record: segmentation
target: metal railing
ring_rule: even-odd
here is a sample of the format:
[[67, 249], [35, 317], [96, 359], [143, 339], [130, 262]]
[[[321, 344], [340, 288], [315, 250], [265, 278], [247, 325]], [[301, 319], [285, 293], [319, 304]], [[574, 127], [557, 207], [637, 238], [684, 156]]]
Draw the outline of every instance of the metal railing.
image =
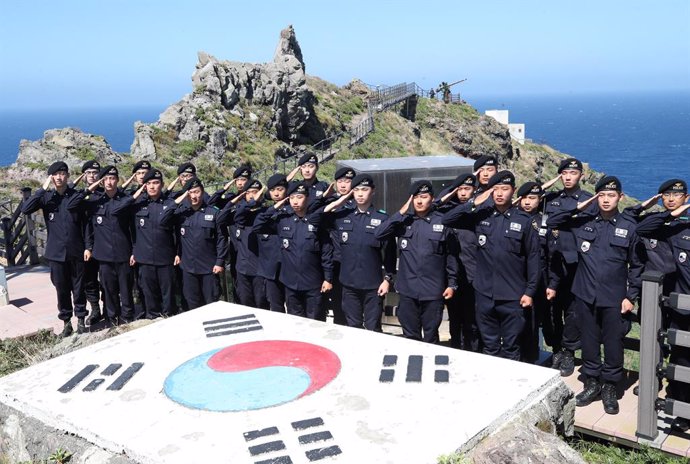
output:
[[23, 199], [15, 206], [13, 200], [5, 200], [0, 203], [0, 212], [5, 215], [0, 219], [0, 229], [2, 236], [0, 243], [0, 257], [8, 267], [25, 264], [37, 264], [39, 261], [39, 252], [37, 244], [37, 229], [33, 215], [21, 215], [21, 209], [23, 202], [31, 196], [31, 189], [26, 189], [22, 191]]
[[690, 384], [690, 368], [664, 362], [662, 346], [665, 342], [674, 346], [690, 347], [690, 332], [673, 329], [663, 330], [661, 310], [663, 305], [674, 310], [690, 311], [690, 295], [674, 293], [664, 297], [662, 290], [664, 274], [656, 271], [648, 271], [643, 274], [642, 297], [640, 310], [641, 316], [639, 386], [637, 427], [636, 436], [642, 439], [653, 441], [659, 435], [658, 422], [658, 412], [662, 411], [669, 415], [690, 419], [690, 404], [669, 398], [660, 398], [658, 394], [660, 382], [664, 378]]

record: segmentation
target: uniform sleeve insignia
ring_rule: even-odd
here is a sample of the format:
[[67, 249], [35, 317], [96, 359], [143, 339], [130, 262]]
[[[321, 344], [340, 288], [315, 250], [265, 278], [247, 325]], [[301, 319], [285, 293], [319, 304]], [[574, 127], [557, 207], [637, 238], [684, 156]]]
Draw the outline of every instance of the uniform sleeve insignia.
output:
[[487, 239], [486, 235], [482, 235], [484, 234], [478, 236], [478, 243], [480, 246], [484, 246], [487, 240]]

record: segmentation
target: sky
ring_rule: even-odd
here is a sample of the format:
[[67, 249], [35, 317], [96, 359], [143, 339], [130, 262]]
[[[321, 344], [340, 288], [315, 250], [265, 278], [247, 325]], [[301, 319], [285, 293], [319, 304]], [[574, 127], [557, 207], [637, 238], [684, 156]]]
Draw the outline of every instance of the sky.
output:
[[672, 91], [690, 91], [690, 3], [686, 0], [643, 1], [639, 0], [588, 0], [552, 2], [534, 0], [436, 1], [289, 1], [268, 0], [251, 2], [154, 0], [80, 1], [0, 0], [0, 109], [83, 108], [172, 104], [192, 90], [191, 79], [200, 49], [222, 60], [264, 62], [272, 60], [280, 30], [292, 23], [304, 56], [307, 72], [342, 86], [356, 77], [371, 85], [415, 82], [427, 90], [441, 82], [467, 78], [459, 90], [469, 96]]

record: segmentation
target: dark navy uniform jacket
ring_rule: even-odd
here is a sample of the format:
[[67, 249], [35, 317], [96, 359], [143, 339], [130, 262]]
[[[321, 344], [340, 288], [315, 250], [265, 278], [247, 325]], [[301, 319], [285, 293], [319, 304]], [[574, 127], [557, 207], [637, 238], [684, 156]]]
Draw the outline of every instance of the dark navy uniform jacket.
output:
[[253, 200], [249, 202], [242, 200], [237, 206], [235, 211], [233, 224], [230, 229], [234, 239], [237, 250], [236, 269], [238, 273], [249, 276], [255, 276], [259, 275], [258, 271], [259, 265], [259, 236], [253, 232], [252, 228], [257, 217], [261, 210], [260, 206]]
[[638, 225], [638, 235], [649, 238], [667, 242], [670, 246], [676, 273], [675, 291], [681, 293], [690, 294], [690, 220], [687, 216], [683, 217], [675, 218], [668, 212], [646, 215]]
[[134, 232], [133, 256], [138, 263], [161, 266], [166, 265], [173, 265], [177, 250], [175, 239], [175, 223], [174, 216], [177, 206], [172, 200], [164, 200], [161, 196], [156, 200], [151, 200], [147, 195], [133, 204]]
[[211, 274], [214, 266], [223, 266], [228, 250], [228, 245], [226, 233], [223, 227], [217, 219], [219, 212], [217, 208], [207, 205], [204, 201], [196, 212], [191, 206], [183, 204], [179, 205], [175, 212], [175, 219], [178, 229], [180, 244], [178, 248], [181, 254], [181, 269], [188, 273], [199, 274]]
[[86, 244], [88, 248], [93, 250], [93, 257], [99, 261], [110, 262], [128, 262], [132, 254], [131, 220], [131, 211], [134, 201], [133, 197], [126, 194], [123, 190], [119, 188], [112, 198], [104, 192], [80, 193], [84, 199], [84, 204], [90, 217], [93, 234], [93, 243], [90, 243], [91, 235], [87, 236], [89, 243]]
[[47, 191], [40, 188], [29, 198], [22, 203], [22, 213], [31, 214], [42, 209], [48, 233], [46, 247], [44, 255], [46, 259], [62, 262], [75, 259], [83, 260], [85, 248], [84, 231], [84, 217], [81, 205], [81, 197], [75, 189], [67, 187], [63, 195], [54, 190]]
[[281, 248], [281, 262], [279, 279], [285, 286], [297, 291], [311, 290], [321, 288], [323, 280], [332, 282], [333, 276], [332, 250], [325, 230], [321, 228], [322, 218], [322, 210], [307, 215], [303, 218], [298, 217], [291, 208], [277, 210], [271, 206], [256, 217], [252, 230], [259, 234], [275, 234], [279, 237]]
[[548, 249], [548, 229], [546, 225], [544, 216], [540, 213], [537, 212], [533, 214], [527, 213], [531, 218], [530, 225], [538, 235], [539, 239], [540, 253], [540, 259], [541, 279], [545, 286], [548, 286], [550, 271], [548, 265], [549, 261], [548, 258], [549, 254]]
[[397, 212], [381, 225], [374, 234], [378, 240], [385, 240], [394, 237], [398, 237], [399, 267], [395, 288], [401, 294], [407, 297], [423, 301], [439, 300], [447, 287], [458, 289], [457, 276], [458, 263], [457, 258], [451, 251], [453, 247], [452, 242], [454, 235], [441, 223], [442, 215], [435, 211], [431, 211], [426, 217], [420, 217], [415, 214], [406, 213], [404, 216]]
[[386, 213], [378, 211], [371, 206], [365, 211], [361, 213], [356, 206], [352, 208], [342, 208], [332, 213], [332, 227], [331, 237], [341, 256], [340, 281], [343, 285], [363, 290], [377, 289], [383, 281], [384, 274], [383, 270], [385, 266], [385, 274], [391, 276], [395, 274], [396, 258], [396, 247], [393, 236], [382, 240], [376, 237], [376, 231], [389, 218]]
[[[341, 259], [340, 244], [340, 235], [335, 227], [334, 220], [341, 211], [351, 210], [356, 207], [355, 202], [350, 198], [344, 205], [342, 205], [337, 209], [324, 217], [325, 224], [329, 231], [329, 236], [333, 251], [333, 259], [334, 263], [340, 263]], [[310, 205], [310, 210], [316, 209], [336, 201], [340, 196], [336, 194], [327, 198], [323, 198], [311, 204]]]
[[[257, 236], [259, 253], [257, 271], [257, 275], [266, 279], [273, 280], [278, 280], [281, 261], [281, 241], [275, 233], [261, 233], [253, 232], [254, 228], [252, 225], [252, 232]], [[275, 211], [274, 207], [263, 205], [257, 212], [257, 216], [265, 212], [270, 209]], [[250, 201], [247, 206], [251, 207], [255, 205]], [[284, 206], [280, 211], [284, 212], [288, 210]]]
[[[477, 239], [473, 227], [454, 227], [450, 230], [455, 235], [457, 248], [453, 251], [459, 255], [458, 268], [458, 283], [460, 287], [472, 285], [476, 274], [477, 246]], [[435, 204], [436, 210], [443, 214], [451, 210], [460, 204], [457, 200], [452, 199], [443, 205]]]
[[[674, 288], [676, 276], [676, 267], [674, 261], [674, 255], [670, 245], [667, 241], [663, 239], [643, 237], [638, 230], [638, 235], [640, 235], [645, 248], [647, 261], [645, 264], [645, 270], [653, 270], [665, 273], [664, 284], [670, 290]], [[623, 213], [632, 217], [638, 224], [644, 219], [650, 215], [657, 214], [665, 214], [658, 212], [653, 212], [642, 215], [644, 211], [640, 205], [626, 208]]]
[[207, 203], [220, 209], [223, 209], [237, 194], [221, 189], [212, 194], [207, 200]]
[[[579, 189], [569, 195], [564, 189], [560, 191], [546, 193], [544, 200], [544, 209], [543, 214], [548, 219], [550, 215], [566, 211], [571, 211], [576, 210], [577, 204], [592, 197], [592, 193]], [[578, 259], [578, 250], [575, 237], [571, 231], [567, 230], [563, 230], [553, 227], [550, 231], [550, 239], [549, 248], [551, 253], [556, 252], [560, 253], [568, 264], [576, 263]], [[589, 214], [596, 214], [596, 206], [592, 205], [585, 211]]]
[[608, 221], [598, 214], [579, 213], [575, 207], [572, 211], [561, 211], [550, 216], [547, 220], [548, 226], [572, 232], [575, 237], [579, 256], [578, 265], [573, 282], [572, 293], [587, 303], [599, 306], [620, 308], [621, 302], [626, 298], [633, 302], [639, 297], [641, 288], [641, 277], [643, 266], [644, 248], [637, 233], [637, 224], [628, 216], [618, 212]]
[[474, 281], [474, 287], [476, 291], [495, 300], [518, 300], [524, 295], [535, 297], [541, 273], [539, 240], [538, 233], [531, 225], [531, 217], [514, 206], [501, 214], [493, 205], [481, 205], [477, 207], [471, 201], [455, 208], [443, 216], [443, 223], [451, 227], [474, 226], [478, 246], [476, 275]]

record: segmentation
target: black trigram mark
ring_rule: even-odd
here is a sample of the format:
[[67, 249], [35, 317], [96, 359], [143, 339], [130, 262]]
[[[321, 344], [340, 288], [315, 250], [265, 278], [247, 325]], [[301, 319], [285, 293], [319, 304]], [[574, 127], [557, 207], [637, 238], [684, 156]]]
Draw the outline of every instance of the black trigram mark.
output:
[[[416, 383], [422, 381], [423, 361], [423, 356], [419, 355], [410, 355], [408, 358], [405, 381]], [[384, 383], [392, 383], [395, 377], [395, 367], [397, 364], [397, 355], [384, 355], [382, 363], [383, 367], [380, 372], [379, 382]], [[449, 382], [449, 371], [446, 369], [436, 369], [434, 372], [434, 381], [438, 383], [445, 383]], [[446, 355], [436, 355], [434, 361], [436, 366], [447, 366], [449, 363], [449, 357]]]
[[[327, 442], [335, 439], [329, 430], [314, 431], [315, 428], [323, 427], [324, 423], [322, 418], [318, 417], [299, 421], [291, 423], [294, 430], [299, 432], [304, 431], [310, 432], [297, 437], [300, 445], [310, 445], [316, 443]], [[320, 446], [306, 451], [305, 454], [311, 463], [312, 462], [341, 454], [342, 452], [339, 446], [334, 444], [329, 446]]]
[[246, 315], [238, 316], [227, 318], [208, 321], [203, 322], [203, 326], [207, 337], [214, 337], [242, 333], [251, 331], [262, 330], [263, 328], [254, 314], [248, 314]]
[[[120, 374], [106, 389], [110, 391], [120, 391], [124, 386], [144, 365], [144, 363], [133, 363]], [[96, 364], [90, 364], [85, 367], [57, 390], [62, 393], [67, 393], [71, 391], [100, 366]], [[112, 363], [100, 372], [100, 376], [111, 376], [118, 372], [123, 365], [118, 363]], [[96, 378], [87, 384], [81, 391], [91, 392], [95, 390], [107, 380], [103, 378]]]
[[[305, 451], [306, 458], [311, 462], [338, 455], [342, 453], [340, 447], [334, 444], [328, 444], [335, 439], [329, 430], [318, 430], [324, 427], [323, 418], [317, 417], [290, 423], [293, 429], [298, 433], [298, 445], [311, 447]], [[293, 464], [292, 458], [287, 454], [282, 454], [287, 449], [284, 441], [280, 440], [278, 427], [274, 426], [263, 429], [244, 432], [244, 438], [247, 443], [261, 442], [247, 447], [251, 456], [262, 460], [254, 461], [254, 464]], [[280, 456], [264, 458], [262, 455], [272, 454], [280, 452]]]

